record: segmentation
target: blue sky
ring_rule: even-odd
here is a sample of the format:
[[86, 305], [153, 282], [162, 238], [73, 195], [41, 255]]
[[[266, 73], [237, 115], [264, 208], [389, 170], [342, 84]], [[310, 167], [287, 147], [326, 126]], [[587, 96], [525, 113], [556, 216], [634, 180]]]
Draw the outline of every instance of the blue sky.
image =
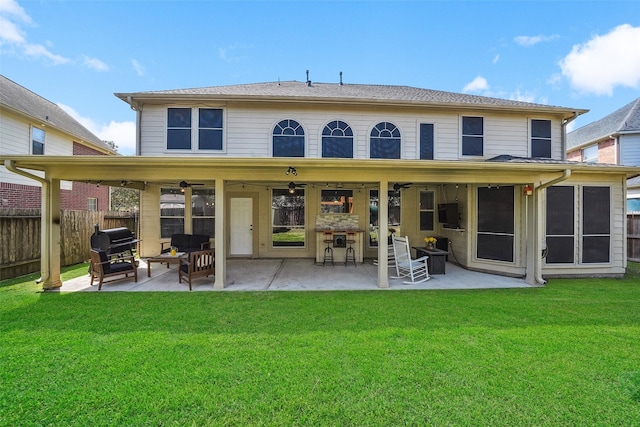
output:
[[405, 85], [431, 89], [490, 96], [592, 110], [573, 123], [576, 128], [598, 119], [640, 97], [640, 1], [618, 1], [302, 1], [128, 1], [0, 0], [0, 73], [64, 108], [102, 139], [114, 141], [122, 154], [133, 154], [135, 137], [135, 113], [112, 93], [131, 92], [288, 80], [304, 80], [307, 69], [313, 82], [338, 82], [340, 70], [346, 83]]

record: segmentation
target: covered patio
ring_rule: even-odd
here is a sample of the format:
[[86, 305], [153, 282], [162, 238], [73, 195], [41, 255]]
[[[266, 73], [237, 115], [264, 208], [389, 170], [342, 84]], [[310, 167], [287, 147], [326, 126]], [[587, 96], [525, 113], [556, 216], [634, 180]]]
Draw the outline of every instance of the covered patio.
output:
[[[470, 271], [450, 262], [446, 263], [446, 274], [432, 275], [430, 280], [419, 284], [405, 284], [402, 279], [394, 279], [395, 268], [389, 268], [389, 288], [380, 288], [377, 283], [378, 267], [369, 259], [354, 267], [337, 264], [333, 266], [323, 266], [311, 259], [227, 259], [227, 285], [221, 289], [214, 289], [212, 277], [193, 280], [193, 291], [321, 291], [344, 290], [364, 291], [383, 290], [483, 289], [506, 288], [525, 288], [536, 287], [526, 283], [524, 279]], [[164, 265], [152, 264], [151, 277], [147, 277], [147, 264], [141, 258], [138, 273], [138, 283], [131, 277], [104, 283], [101, 292], [123, 291], [121, 292], [190, 291], [187, 282], [179, 283], [175, 263], [168, 268]], [[54, 292], [97, 292], [97, 285], [91, 286], [89, 274], [65, 282]]]

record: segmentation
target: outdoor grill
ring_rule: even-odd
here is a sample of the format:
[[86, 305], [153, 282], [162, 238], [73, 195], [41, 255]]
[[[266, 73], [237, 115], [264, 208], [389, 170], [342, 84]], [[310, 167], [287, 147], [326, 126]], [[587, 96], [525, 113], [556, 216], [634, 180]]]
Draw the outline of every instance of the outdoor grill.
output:
[[139, 242], [135, 237], [132, 231], [125, 227], [121, 227], [117, 228], [100, 230], [97, 223], [94, 228], [94, 232], [91, 236], [91, 249], [102, 250], [112, 256], [116, 256], [123, 253], [132, 254], [134, 245]]

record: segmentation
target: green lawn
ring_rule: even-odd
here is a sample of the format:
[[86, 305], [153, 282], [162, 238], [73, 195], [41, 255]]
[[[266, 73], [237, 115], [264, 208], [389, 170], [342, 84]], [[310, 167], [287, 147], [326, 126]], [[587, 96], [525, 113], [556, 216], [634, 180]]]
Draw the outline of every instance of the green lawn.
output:
[[[0, 425], [156, 426], [213, 425], [395, 426], [399, 425], [640, 426], [640, 267], [632, 263], [627, 279], [551, 280], [545, 288], [459, 291], [281, 292], [77, 293], [73, 294], [41, 293], [31, 279], [0, 282]], [[86, 265], [64, 274], [86, 274]]]

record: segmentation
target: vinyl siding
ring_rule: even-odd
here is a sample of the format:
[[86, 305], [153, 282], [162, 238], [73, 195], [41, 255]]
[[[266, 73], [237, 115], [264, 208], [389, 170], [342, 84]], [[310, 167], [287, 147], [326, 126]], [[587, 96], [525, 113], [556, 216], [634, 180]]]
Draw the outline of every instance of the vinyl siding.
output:
[[[73, 139], [64, 134], [49, 127], [43, 126], [37, 123], [33, 123], [3, 109], [0, 115], [0, 152], [4, 154], [27, 155], [31, 155], [31, 126], [33, 125], [45, 130], [45, 155], [63, 155], [65, 156], [73, 154]], [[36, 181], [8, 171], [4, 166], [0, 166], [0, 181], [8, 183], [40, 187], [40, 183]], [[72, 190], [71, 182], [63, 181], [60, 188], [67, 190]], [[44, 176], [43, 172], [33, 171], [29, 172], [39, 176]]]
[[623, 135], [619, 136], [620, 150], [620, 164], [627, 166], [640, 166], [640, 134], [632, 134], [628, 135]]
[[[166, 106], [145, 106], [141, 119], [142, 155], [149, 156], [163, 155], [182, 156], [204, 155], [215, 157], [272, 157], [271, 136], [274, 126], [283, 119], [293, 119], [301, 124], [305, 133], [305, 156], [312, 158], [322, 157], [322, 130], [327, 123], [340, 119], [350, 125], [354, 133], [354, 158], [369, 158], [369, 138], [371, 130], [377, 123], [386, 121], [395, 124], [401, 131], [401, 159], [417, 159], [419, 155], [418, 127], [421, 122], [435, 124], [435, 139], [434, 154], [436, 160], [456, 160], [463, 158], [460, 154], [461, 114], [430, 111], [390, 109], [377, 111], [342, 108], [312, 108], [305, 105], [295, 109], [288, 107], [257, 108], [247, 104], [226, 106], [224, 118], [224, 146], [222, 151], [166, 150]], [[484, 159], [506, 154], [523, 157], [530, 156], [529, 118], [510, 114], [483, 114], [479, 112], [463, 114], [482, 116], [485, 124]], [[552, 155], [557, 158], [562, 158], [560, 122], [552, 121]]]

